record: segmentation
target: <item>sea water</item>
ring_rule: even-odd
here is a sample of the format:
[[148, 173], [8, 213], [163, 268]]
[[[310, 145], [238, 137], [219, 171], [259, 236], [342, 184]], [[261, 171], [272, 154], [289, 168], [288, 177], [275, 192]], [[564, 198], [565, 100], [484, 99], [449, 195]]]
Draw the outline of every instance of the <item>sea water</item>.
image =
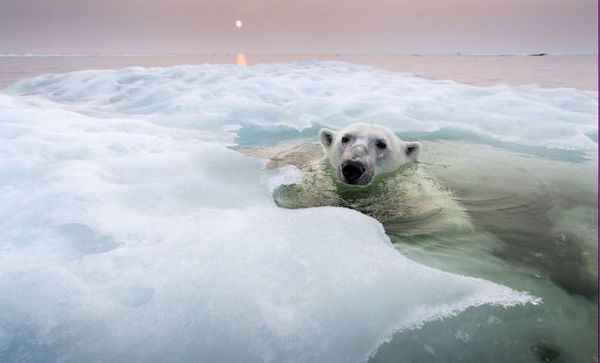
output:
[[[544, 89], [534, 86], [479, 87], [388, 72], [369, 67], [339, 62], [300, 62], [239, 68], [231, 65], [178, 66], [166, 68], [131, 68], [46, 75], [18, 82], [0, 94], [0, 359], [11, 361], [162, 361], [167, 360], [232, 361], [518, 361], [547, 360], [594, 361], [596, 345], [597, 197], [597, 93], [570, 89]], [[278, 207], [273, 200], [273, 188], [299, 177], [295, 169], [268, 170], [264, 161], [232, 150], [236, 145], [270, 143], [315, 135], [319, 126], [340, 127], [359, 121], [374, 122], [390, 127], [406, 140], [421, 140], [425, 145], [420, 166], [452, 191], [479, 229], [477, 235], [405, 236], [389, 232], [389, 227], [352, 209], [329, 207], [290, 210]]]

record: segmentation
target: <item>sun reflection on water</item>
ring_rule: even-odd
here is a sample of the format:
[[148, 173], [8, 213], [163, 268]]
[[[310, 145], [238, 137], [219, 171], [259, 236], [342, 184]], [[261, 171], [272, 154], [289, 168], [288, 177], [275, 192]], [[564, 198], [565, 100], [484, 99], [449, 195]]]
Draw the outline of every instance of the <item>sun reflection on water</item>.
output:
[[247, 66], [246, 57], [244, 53], [237, 53], [236, 58], [236, 63], [238, 66], [245, 67]]

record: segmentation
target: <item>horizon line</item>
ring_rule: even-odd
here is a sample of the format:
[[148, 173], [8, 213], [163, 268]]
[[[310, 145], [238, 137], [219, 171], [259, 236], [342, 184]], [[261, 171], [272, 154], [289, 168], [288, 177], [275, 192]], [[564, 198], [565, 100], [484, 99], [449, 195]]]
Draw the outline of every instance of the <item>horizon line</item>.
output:
[[0, 57], [4, 58], [17, 57], [142, 57], [165, 56], [234, 56], [237, 54], [244, 54], [252, 56], [418, 56], [471, 56], [475, 57], [479, 56], [483, 57], [488, 56], [597, 56], [599, 52], [545, 52], [541, 51], [529, 52], [491, 52], [487, 53], [483, 52], [442, 52], [438, 53], [434, 52], [408, 53], [372, 53], [350, 52], [312, 52], [308, 53], [290, 52], [258, 52], [254, 53], [239, 51], [241, 52], [204, 52], [194, 53], [168, 52], [146, 53], [108, 52], [6, 52], [0, 52]]

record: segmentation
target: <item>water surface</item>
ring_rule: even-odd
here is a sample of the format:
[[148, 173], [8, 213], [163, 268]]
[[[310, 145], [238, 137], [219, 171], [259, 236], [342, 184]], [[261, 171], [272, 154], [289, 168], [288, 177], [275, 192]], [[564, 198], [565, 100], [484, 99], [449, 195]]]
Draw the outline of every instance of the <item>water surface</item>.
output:
[[[308, 61], [252, 65], [252, 57], [246, 57], [247, 66], [211, 64], [150, 68], [139, 67], [43, 75], [14, 84], [0, 92], [0, 290], [11, 292], [0, 296], [0, 360], [123, 361], [384, 361], [593, 361], [596, 347], [597, 267], [597, 93], [578, 89], [504, 85], [483, 87], [386, 71], [353, 63]], [[265, 151], [283, 141], [293, 144], [299, 138], [314, 138], [321, 124], [336, 129], [362, 120], [387, 125], [406, 140], [421, 140], [425, 147], [418, 168], [450, 191], [464, 208], [476, 229], [469, 233], [406, 233], [406, 225], [385, 224], [348, 208], [281, 209], [273, 201], [272, 189], [298, 175], [292, 168], [266, 169], [264, 160], [244, 155], [232, 148], [261, 146]], [[74, 64], [57, 57], [57, 72]], [[90, 67], [88, 60], [64, 57], [81, 66]]]
[[401, 73], [411, 73], [435, 79], [450, 79], [458, 82], [486, 86], [501, 84], [523, 85], [535, 84], [545, 87], [566, 87], [587, 90], [597, 90], [598, 70], [598, 55], [566, 56], [444, 56], [372, 55], [347, 55], [343, 54], [331, 55], [278, 55], [237, 53], [225, 55], [149, 55], [129, 56], [93, 55], [87, 56], [73, 55], [35, 56], [0, 56], [0, 88], [18, 80], [46, 73], [61, 73], [71, 71], [90, 69], [111, 69], [132, 66], [159, 67], [186, 64], [227, 64], [250, 65], [262, 63], [276, 63], [300, 61], [341, 61], [369, 65]]
[[[424, 146], [419, 163], [415, 166], [442, 184], [466, 210], [474, 226], [474, 230], [458, 231], [431, 230], [437, 216], [424, 215], [419, 219], [382, 222], [397, 250], [415, 261], [450, 272], [479, 277], [533, 293], [544, 300], [542, 306], [524, 306], [507, 309], [490, 307], [470, 309], [456, 317], [426, 324], [419, 329], [398, 333], [370, 359], [374, 362], [419, 361], [504, 362], [558, 361], [595, 362], [597, 346], [597, 224], [597, 158], [595, 153], [561, 150], [558, 156], [555, 150], [540, 148], [527, 150], [507, 144], [500, 148], [493, 142], [487, 143], [467, 132], [442, 131], [421, 135]], [[311, 147], [294, 148], [293, 144], [310, 145], [309, 129], [295, 143], [283, 128], [280, 135], [288, 140], [281, 146], [267, 146], [263, 142], [274, 138], [258, 136], [261, 131], [245, 132], [242, 128], [239, 142], [252, 151], [252, 139], [262, 142], [262, 156], [267, 157], [269, 148], [276, 152], [274, 168], [289, 163], [302, 167], [308, 161], [295, 156], [297, 152], [319, 156], [319, 146], [313, 142]], [[287, 208], [299, 208], [314, 205], [348, 205], [327, 194], [336, 192], [329, 183], [310, 178], [310, 186], [304, 193], [314, 193], [315, 198], [285, 198], [291, 189], [282, 189], [274, 194]], [[365, 210], [374, 217], [383, 216], [375, 206]], [[356, 189], [358, 199], [365, 187], [348, 187]]]

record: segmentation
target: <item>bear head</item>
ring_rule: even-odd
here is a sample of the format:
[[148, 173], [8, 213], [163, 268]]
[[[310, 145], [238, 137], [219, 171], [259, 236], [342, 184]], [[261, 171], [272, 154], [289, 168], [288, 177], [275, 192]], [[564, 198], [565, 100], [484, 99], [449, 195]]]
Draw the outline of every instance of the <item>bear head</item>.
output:
[[379, 125], [363, 123], [356, 123], [336, 132], [328, 129], [320, 129], [319, 137], [327, 158], [333, 167], [340, 182], [353, 185], [369, 185], [377, 175], [393, 172], [405, 164], [410, 162], [415, 161], [422, 147], [419, 142], [403, 142], [389, 129]]

